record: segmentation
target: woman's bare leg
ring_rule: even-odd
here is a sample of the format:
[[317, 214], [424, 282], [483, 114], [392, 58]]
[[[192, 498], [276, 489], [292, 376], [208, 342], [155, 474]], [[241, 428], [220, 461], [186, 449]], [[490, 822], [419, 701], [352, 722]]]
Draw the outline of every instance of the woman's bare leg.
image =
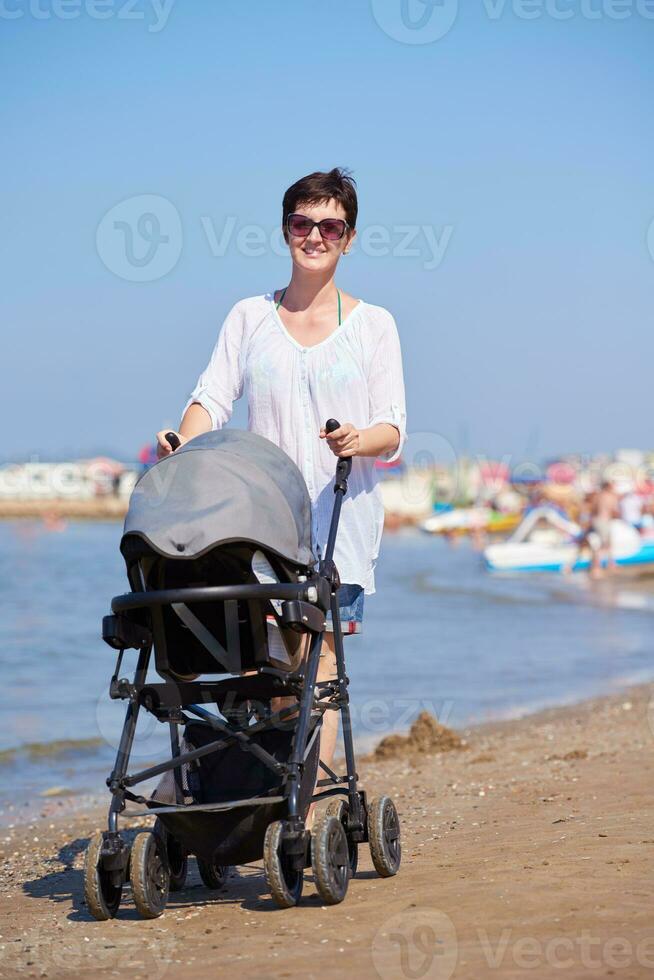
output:
[[[323, 715], [322, 729], [320, 735], [320, 760], [326, 765], [331, 767], [334, 755], [340, 717], [340, 711], [326, 710]], [[334, 641], [334, 634], [330, 632], [325, 632], [322, 645], [317, 680], [322, 681], [335, 679], [337, 675]], [[314, 821], [314, 812], [316, 804], [312, 804], [307, 814], [306, 825], [307, 829], [311, 829]], [[318, 778], [325, 775], [319, 769]]]
[[[329, 710], [324, 713], [321, 735], [320, 757], [325, 764], [331, 767], [334, 755], [340, 717], [340, 712]], [[322, 646], [318, 674], [318, 680], [323, 681], [336, 679], [337, 675], [335, 650], [333, 633], [325, 633]]]
[[[320, 740], [320, 759], [327, 765], [331, 767], [337, 738], [340, 712], [329, 710], [324, 712]], [[326, 632], [323, 637], [319, 662], [317, 680], [322, 681], [336, 679], [336, 663], [333, 632]], [[287, 707], [298, 704], [295, 698], [289, 697], [271, 699], [271, 710], [275, 712]], [[315, 804], [312, 804], [307, 815], [306, 825], [307, 829], [311, 828], [313, 821]]]

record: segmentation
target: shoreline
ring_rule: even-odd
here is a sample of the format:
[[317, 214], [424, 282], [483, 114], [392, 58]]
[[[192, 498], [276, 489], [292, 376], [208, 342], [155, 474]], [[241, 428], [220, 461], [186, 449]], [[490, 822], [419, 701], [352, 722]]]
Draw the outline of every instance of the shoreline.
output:
[[24, 500], [5, 498], [0, 501], [0, 520], [42, 520], [46, 521], [72, 519], [77, 520], [117, 521], [123, 520], [127, 512], [129, 498], [107, 496], [87, 499], [67, 498], [56, 498]]
[[520, 719], [490, 721], [460, 731], [465, 749], [434, 754], [408, 753], [392, 759], [360, 758], [361, 781], [372, 795], [387, 791], [396, 799], [403, 827], [403, 863], [398, 877], [382, 880], [374, 873], [366, 846], [360, 847], [360, 870], [341, 906], [321, 907], [308, 872], [301, 906], [281, 913], [272, 904], [259, 866], [235, 868], [222, 891], [213, 893], [202, 887], [194, 867], [185, 890], [172, 896], [163, 918], [146, 922], [136, 918], [127, 887], [118, 919], [105, 923], [93, 922], [81, 901], [81, 869], [87, 835], [104, 825], [108, 801], [73, 811], [51, 799], [42, 809], [44, 816], [0, 833], [3, 884], [0, 971], [7, 975], [101, 977], [119, 969], [131, 976], [172, 977], [181, 965], [190, 977], [212, 976], [217, 959], [246, 977], [328, 977], [350, 972], [357, 977], [400, 977], [410, 971], [424, 963], [420, 934], [437, 935], [438, 971], [423, 976], [466, 978], [536, 976], [651, 976], [654, 969], [654, 929], [651, 912], [654, 889], [654, 752], [654, 684], [648, 683], [572, 705], [549, 708]]
[[[23, 817], [33, 822], [35, 812], [49, 804], [70, 813], [82, 812], [109, 799], [103, 786], [115, 753], [111, 752], [111, 757], [102, 765], [97, 760], [97, 773], [93, 761], [94, 786], [91, 790], [65, 782], [65, 777], [57, 768], [47, 780], [35, 781], [34, 791], [27, 800], [21, 795], [9, 804], [0, 797], [0, 836], [8, 825]], [[616, 679], [604, 686], [602, 691], [589, 695], [581, 694], [550, 704], [537, 702], [503, 709], [484, 719], [472, 719], [453, 729], [459, 733], [480, 732], [499, 726], [524, 721], [554, 712], [570, 710], [588, 703], [614, 697], [627, 696], [629, 691], [654, 685], [654, 668], [648, 677]], [[74, 752], [86, 753], [93, 745], [100, 753], [108, 744], [100, 737], [81, 738], [72, 740], [67, 738], [45, 742], [27, 743], [0, 749], [0, 772], [11, 778], [11, 767], [46, 765], [48, 761], [63, 769], [79, 761]], [[407, 736], [410, 726], [382, 731], [354, 734], [356, 758], [369, 759], [380, 742], [389, 737]], [[159, 759], [153, 757], [150, 764], [155, 764]]]

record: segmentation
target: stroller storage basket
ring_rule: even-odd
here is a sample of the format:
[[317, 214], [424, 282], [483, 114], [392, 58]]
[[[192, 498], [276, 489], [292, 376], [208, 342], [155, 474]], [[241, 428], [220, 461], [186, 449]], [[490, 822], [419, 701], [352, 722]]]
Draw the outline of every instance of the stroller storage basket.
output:
[[[221, 865], [242, 864], [261, 859], [266, 828], [273, 821], [287, 816], [281, 772], [275, 772], [236, 743], [222, 749], [203, 757], [186, 769], [187, 784], [182, 790], [193, 802], [206, 804], [239, 803], [235, 808], [211, 812], [160, 812], [160, 818], [170, 832], [189, 850], [206, 860]], [[300, 811], [305, 816], [309, 806], [317, 774], [320, 742], [320, 725], [314, 718], [301, 772]], [[294, 730], [287, 728], [266, 730], [250, 737], [280, 763], [288, 763], [291, 754]], [[185, 726], [185, 741], [195, 749], [215, 740], [215, 733], [209, 724], [198, 722]], [[260, 802], [250, 805], [245, 801], [254, 797]], [[272, 798], [270, 803], [265, 802], [266, 797]]]

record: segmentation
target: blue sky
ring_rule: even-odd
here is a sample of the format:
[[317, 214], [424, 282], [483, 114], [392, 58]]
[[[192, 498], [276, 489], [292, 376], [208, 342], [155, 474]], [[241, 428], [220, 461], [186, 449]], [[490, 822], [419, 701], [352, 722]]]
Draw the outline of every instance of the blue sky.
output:
[[[284, 189], [302, 174], [339, 165], [353, 168], [360, 194], [360, 246], [341, 266], [338, 282], [346, 291], [392, 310], [401, 333], [413, 446], [440, 440], [471, 452], [522, 457], [654, 445], [650, 423], [654, 265], [647, 234], [654, 217], [654, 2], [633, 0], [470, 0], [425, 6], [422, 0], [231, 0], [160, 3], [113, 0], [2, 0], [2, 128], [5, 139], [0, 197], [3, 220], [1, 321], [4, 340], [2, 399], [5, 427], [1, 458], [111, 451], [128, 458], [160, 426], [176, 425], [188, 392], [207, 361], [224, 315], [236, 299], [285, 285], [289, 267], [275, 240]], [[233, 419], [244, 425], [242, 404]]]

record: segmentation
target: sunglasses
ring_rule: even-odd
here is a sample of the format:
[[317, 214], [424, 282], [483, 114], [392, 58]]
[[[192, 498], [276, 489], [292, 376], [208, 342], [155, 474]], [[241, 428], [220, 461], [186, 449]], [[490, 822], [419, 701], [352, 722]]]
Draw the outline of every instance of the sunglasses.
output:
[[330, 241], [341, 240], [349, 226], [344, 219], [326, 218], [316, 223], [308, 217], [298, 213], [291, 213], [287, 219], [287, 226], [289, 233], [295, 237], [308, 237], [311, 233], [314, 227], [318, 227], [322, 239]]

